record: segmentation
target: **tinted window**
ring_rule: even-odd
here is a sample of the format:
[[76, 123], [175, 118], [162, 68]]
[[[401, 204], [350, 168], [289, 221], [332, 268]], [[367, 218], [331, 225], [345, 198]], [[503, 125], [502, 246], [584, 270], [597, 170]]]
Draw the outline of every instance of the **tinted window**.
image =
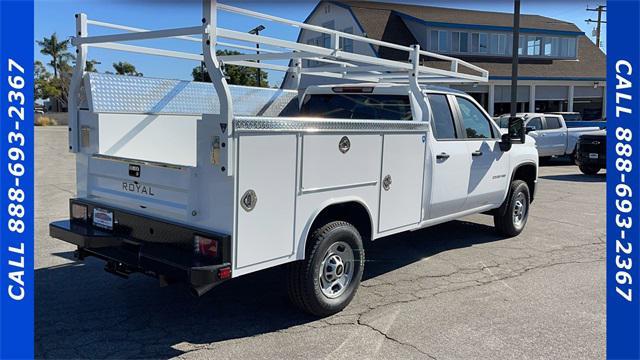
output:
[[526, 126], [529, 127], [533, 128], [535, 131], [543, 129], [542, 128], [542, 121], [540, 117], [535, 117], [537, 118], [533, 118], [527, 122]]
[[468, 138], [492, 138], [492, 133], [491, 126], [488, 119], [486, 117], [472, 102], [464, 98], [458, 97], [458, 103], [461, 111], [463, 127], [465, 128], [466, 136]]
[[456, 138], [456, 134], [453, 117], [451, 111], [449, 104], [445, 95], [440, 95], [430, 94], [428, 97], [433, 115], [434, 121], [434, 135], [436, 139], [452, 139]]
[[559, 119], [556, 117], [547, 117], [549, 116], [545, 117], [546, 125], [546, 129], [556, 129], [561, 128], [561, 125]]
[[577, 113], [579, 114], [564, 114], [562, 115], [565, 121], [581, 121], [582, 119], [582, 118], [581, 114]]
[[399, 95], [346, 94], [316, 94], [306, 96], [300, 111], [301, 116], [306, 116], [339, 119], [359, 119], [382, 120], [411, 120], [412, 116], [409, 96]]

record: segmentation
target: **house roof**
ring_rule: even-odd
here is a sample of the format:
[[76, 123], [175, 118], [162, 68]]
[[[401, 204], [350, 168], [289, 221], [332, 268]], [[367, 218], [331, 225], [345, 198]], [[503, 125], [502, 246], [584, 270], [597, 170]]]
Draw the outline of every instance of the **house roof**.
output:
[[[369, 38], [376, 39], [408, 46], [418, 42], [404, 23], [403, 15], [430, 22], [457, 24], [496, 26], [512, 28], [513, 16], [507, 13], [452, 9], [436, 7], [367, 1], [342, 0], [330, 2], [341, 4], [349, 8]], [[591, 40], [582, 33], [576, 25], [568, 22], [537, 15], [521, 15], [521, 26], [524, 28], [574, 32], [578, 38], [578, 59], [573, 61], [560, 60], [548, 61], [521, 61], [519, 68], [519, 78], [526, 78], [566, 80], [570, 79], [603, 80], [606, 76], [606, 56]], [[483, 60], [477, 57], [468, 61], [489, 71], [490, 78], [496, 79], [511, 77], [511, 62]], [[379, 57], [401, 59], [407, 54], [382, 47], [379, 51]], [[427, 61], [426, 65], [445, 69], [449, 64], [437, 61]]]
[[[513, 16], [511, 13], [458, 9], [428, 6], [393, 3], [388, 3], [373, 1], [343, 0], [336, 1], [354, 9], [367, 10], [380, 10], [390, 12], [395, 11], [424, 21], [431, 22], [467, 25], [495, 26], [512, 28], [513, 22]], [[521, 29], [532, 29], [559, 31], [583, 33], [575, 24], [561, 20], [538, 15], [525, 14], [521, 14], [520, 23]]]

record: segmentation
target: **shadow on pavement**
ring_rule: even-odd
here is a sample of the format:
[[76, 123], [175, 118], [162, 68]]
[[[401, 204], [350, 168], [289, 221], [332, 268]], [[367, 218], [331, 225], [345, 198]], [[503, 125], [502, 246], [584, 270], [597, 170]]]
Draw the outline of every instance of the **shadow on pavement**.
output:
[[[557, 157], [546, 159], [542, 159], [544, 158], [539, 159], [539, 166], [542, 167], [548, 167], [561, 166], [574, 165], [575, 167], [575, 163], [570, 157], [566, 156], [561, 156], [563, 157]], [[576, 168], [577, 170], [577, 165]]]
[[561, 181], [582, 182], [594, 183], [597, 182], [606, 182], [606, 173], [595, 175], [587, 175], [580, 173], [578, 174], [549, 175], [541, 176], [539, 177], [542, 179]]
[[[159, 287], [154, 279], [141, 275], [133, 275], [128, 281], [103, 272], [103, 262], [90, 258], [83, 262], [36, 270], [36, 302], [35, 307], [36, 325], [36, 358], [167, 358], [183, 354], [180, 343], [206, 344], [267, 333], [314, 321], [314, 318], [295, 309], [288, 301], [286, 293], [285, 267], [278, 267], [244, 276], [223, 284], [200, 298], [192, 298], [183, 286]], [[502, 239], [494, 231], [493, 227], [464, 221], [454, 221], [427, 229], [393, 236], [377, 241], [367, 246], [367, 262], [365, 269], [364, 280], [376, 277], [438, 253]], [[56, 255], [66, 257], [71, 256], [70, 252]]]

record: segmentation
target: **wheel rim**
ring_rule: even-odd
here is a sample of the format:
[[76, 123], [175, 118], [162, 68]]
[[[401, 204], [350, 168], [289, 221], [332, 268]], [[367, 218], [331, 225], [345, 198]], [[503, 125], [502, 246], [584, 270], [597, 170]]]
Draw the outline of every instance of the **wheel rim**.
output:
[[520, 192], [516, 195], [515, 200], [513, 214], [513, 222], [516, 227], [521, 228], [526, 220], [527, 212], [527, 203], [525, 193]]
[[354, 254], [350, 245], [345, 242], [340, 241], [331, 245], [325, 253], [321, 265], [319, 275], [320, 287], [323, 294], [329, 298], [337, 298], [345, 292], [352, 280], [354, 271]]

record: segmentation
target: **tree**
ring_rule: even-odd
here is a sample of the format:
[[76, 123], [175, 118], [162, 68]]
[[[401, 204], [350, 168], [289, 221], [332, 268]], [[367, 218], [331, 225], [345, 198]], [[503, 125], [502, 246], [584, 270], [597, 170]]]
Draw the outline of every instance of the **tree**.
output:
[[51, 56], [52, 60], [49, 64], [53, 69], [54, 74], [53, 75], [54, 78], [58, 78], [59, 71], [61, 64], [66, 63], [75, 58], [72, 54], [67, 51], [69, 42], [69, 40], [59, 41], [55, 32], [48, 38], [46, 37], [41, 40], [37, 40], [36, 43], [41, 47], [40, 52], [44, 55]]
[[40, 61], [34, 61], [34, 100], [41, 99], [45, 99], [49, 98], [48, 93], [47, 87], [49, 86], [49, 82], [52, 76], [46, 69], [45, 65]]
[[100, 63], [96, 60], [89, 60], [85, 62], [85, 71], [88, 72], [98, 72], [96, 66], [94, 66]]
[[47, 71], [45, 66], [39, 61], [34, 61], [34, 99], [51, 99], [54, 111], [60, 111], [68, 106], [68, 94], [73, 70], [72, 66], [66, 63], [66, 62], [58, 64], [58, 77], [55, 77]]
[[[252, 68], [234, 65], [223, 65], [223, 72], [229, 84], [251, 86], [257, 86], [257, 76], [258, 72], [256, 68]], [[192, 71], [192, 77], [194, 81], [211, 82], [209, 74], [205, 70], [204, 66], [197, 66]], [[240, 55], [241, 53], [237, 51], [223, 50], [216, 50], [216, 56], [236, 55]], [[268, 87], [268, 74], [262, 70], [260, 73], [262, 87]]]
[[71, 67], [68, 62], [76, 58], [68, 51], [69, 40], [59, 41], [56, 33], [54, 33], [48, 38], [46, 37], [35, 42], [41, 47], [40, 52], [44, 55], [51, 56], [51, 61], [47, 64], [53, 68], [53, 76], [47, 79], [40, 79], [40, 88], [35, 91], [41, 91], [41, 96], [54, 100], [53, 105], [54, 111], [61, 111], [66, 105], [71, 72]]
[[127, 62], [120, 62], [116, 63], [113, 63], [113, 68], [115, 69], [116, 73], [120, 75], [135, 76], [143, 76], [143, 73], [137, 72], [135, 66]]
[[57, 103], [62, 103], [62, 99], [66, 97], [63, 94], [63, 89], [64, 87], [60, 78], [53, 77], [51, 73], [49, 73], [43, 63], [39, 61], [34, 61], [34, 100], [41, 99], [49, 99]]

